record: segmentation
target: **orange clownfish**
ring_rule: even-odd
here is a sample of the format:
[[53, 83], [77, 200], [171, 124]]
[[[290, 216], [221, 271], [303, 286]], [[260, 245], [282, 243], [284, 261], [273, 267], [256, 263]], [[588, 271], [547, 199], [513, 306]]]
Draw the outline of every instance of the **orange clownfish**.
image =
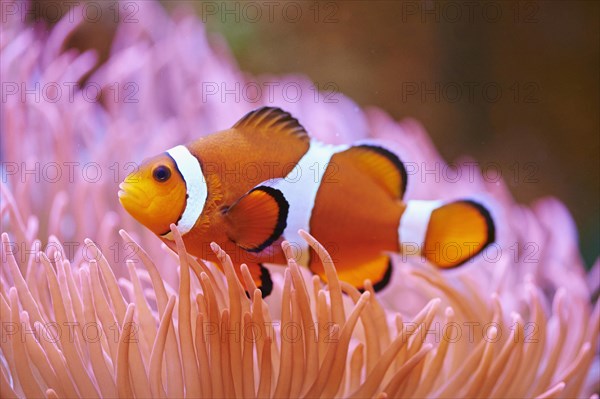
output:
[[[402, 251], [410, 243], [431, 263], [441, 268], [455, 267], [474, 257], [495, 239], [494, 224], [487, 209], [474, 201], [462, 200], [445, 203], [438, 201], [402, 201], [407, 182], [407, 171], [398, 156], [381, 146], [372, 144], [328, 145], [312, 140], [297, 120], [279, 108], [263, 107], [247, 114], [231, 128], [176, 147], [147, 160], [120, 185], [119, 200], [132, 216], [169, 244], [173, 245], [169, 224], [176, 223], [189, 253], [201, 259], [217, 261], [209, 243], [214, 241], [230, 254], [235, 264], [246, 263], [263, 295], [268, 295], [272, 288], [271, 278], [263, 263], [287, 264], [280, 242], [287, 240], [295, 251], [297, 262], [325, 279], [325, 274], [319, 258], [299, 235], [300, 228], [308, 231], [330, 251], [340, 278], [362, 290], [365, 279], [370, 279], [377, 290], [389, 283], [391, 272], [390, 253]], [[457, 256], [443, 256], [442, 249], [448, 244], [454, 245]]]

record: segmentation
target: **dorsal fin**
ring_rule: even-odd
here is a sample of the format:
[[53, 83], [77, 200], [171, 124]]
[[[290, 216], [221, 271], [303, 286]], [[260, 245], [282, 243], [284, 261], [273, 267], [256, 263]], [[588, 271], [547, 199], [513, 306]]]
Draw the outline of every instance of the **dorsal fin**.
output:
[[265, 106], [250, 112], [240, 119], [233, 127], [233, 128], [245, 131], [262, 130], [269, 130], [269, 132], [286, 134], [308, 141], [309, 139], [308, 134], [302, 125], [289, 113], [279, 108]]
[[340, 156], [349, 156], [353, 158], [353, 162], [360, 170], [369, 175], [394, 198], [402, 199], [403, 195], [406, 190], [407, 178], [407, 172], [403, 164], [396, 154], [382, 147], [370, 144], [363, 144], [350, 147], [348, 150], [338, 154]]

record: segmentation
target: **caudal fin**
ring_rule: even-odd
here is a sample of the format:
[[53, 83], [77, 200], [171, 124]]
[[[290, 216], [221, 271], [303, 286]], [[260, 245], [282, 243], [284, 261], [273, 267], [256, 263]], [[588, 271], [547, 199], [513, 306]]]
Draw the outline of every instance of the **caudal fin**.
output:
[[403, 250], [407, 254], [420, 255], [436, 266], [442, 268], [451, 268], [460, 266], [480, 253], [486, 246], [495, 241], [495, 226], [489, 211], [483, 205], [471, 200], [461, 200], [445, 204], [438, 201], [409, 201], [400, 223], [400, 238]]

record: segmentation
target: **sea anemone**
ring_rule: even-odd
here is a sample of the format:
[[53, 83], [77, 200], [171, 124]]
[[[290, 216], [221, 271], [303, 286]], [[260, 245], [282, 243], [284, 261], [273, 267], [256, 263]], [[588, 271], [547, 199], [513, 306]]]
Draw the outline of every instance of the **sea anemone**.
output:
[[[568, 211], [555, 199], [541, 199], [530, 208], [515, 203], [501, 179], [489, 181], [465, 160], [449, 166], [436, 152], [425, 131], [414, 121], [395, 122], [378, 109], [362, 110], [340, 94], [334, 104], [315, 94], [306, 78], [295, 76], [253, 78], [241, 73], [218, 37], [209, 42], [201, 22], [182, 11], [168, 17], [155, 2], [139, 2], [138, 24], [119, 24], [109, 59], [95, 71], [96, 54], [63, 49], [65, 42], [85, 16], [78, 7], [49, 31], [26, 25], [21, 14], [5, 15], [1, 28], [2, 121], [2, 179], [1, 186], [2, 266], [0, 273], [0, 397], [480, 397], [589, 397], [599, 390], [598, 336], [600, 327], [600, 306], [592, 304], [598, 289], [599, 261], [587, 276], [577, 248], [576, 231]], [[327, 274], [328, 285], [295, 264], [287, 242], [282, 245], [290, 256], [287, 268], [273, 266], [274, 293], [263, 300], [244, 265], [236, 265], [218, 245], [212, 245], [220, 264], [205, 263], [188, 255], [175, 225], [171, 227], [178, 249], [174, 253], [125, 214], [117, 202], [117, 184], [141, 157], [229, 126], [247, 111], [265, 104], [275, 104], [294, 114], [311, 133], [325, 142], [339, 143], [368, 138], [388, 141], [410, 166], [408, 198], [447, 199], [469, 196], [481, 198], [493, 206], [499, 233], [493, 249], [457, 271], [439, 272], [421, 260], [396, 255], [389, 289], [376, 293], [368, 280], [363, 293], [337, 279], [334, 260], [308, 232], [300, 233], [319, 255]], [[293, 102], [281, 90], [253, 101], [208, 95], [207, 88], [252, 87], [266, 81], [297, 86], [304, 95]], [[465, 170], [461, 177], [430, 182], [419, 179], [422, 170]], [[234, 268], [241, 268], [242, 282]]]

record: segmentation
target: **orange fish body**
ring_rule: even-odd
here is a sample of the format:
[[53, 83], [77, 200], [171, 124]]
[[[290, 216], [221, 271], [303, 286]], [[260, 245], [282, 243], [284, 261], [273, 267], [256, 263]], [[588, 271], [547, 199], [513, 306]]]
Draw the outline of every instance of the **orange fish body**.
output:
[[[308, 149], [308, 143], [292, 136], [278, 138], [278, 132], [266, 128], [247, 126], [246, 129], [252, 129], [251, 134], [239, 126], [235, 127], [197, 140], [187, 145], [190, 153], [201, 160], [203, 176], [198, 178], [207, 180], [208, 197], [199, 221], [183, 238], [189, 253], [207, 260], [216, 260], [214, 253], [210, 248], [210, 242], [217, 242], [231, 257], [234, 262], [250, 263], [257, 260], [255, 253], [242, 250], [231, 239], [231, 224], [225, 210], [259, 184], [267, 180], [285, 177]], [[276, 260], [282, 261], [283, 257]]]
[[[197, 140], [185, 146], [178, 146], [146, 161], [120, 185], [119, 198], [126, 211], [173, 247], [170, 223], [176, 223], [189, 253], [201, 259], [217, 260], [209, 244], [214, 241], [230, 254], [235, 264], [246, 263], [265, 296], [271, 291], [270, 275], [263, 263], [285, 264], [286, 260], [280, 245], [284, 239], [290, 242], [296, 261], [325, 279], [320, 259], [298, 234], [299, 228], [309, 231], [331, 254], [341, 279], [363, 289], [364, 279], [370, 279], [378, 290], [386, 285], [391, 275], [390, 252], [401, 252], [407, 241], [432, 263], [443, 268], [456, 266], [475, 256], [494, 239], [494, 225], [486, 209], [472, 201], [457, 201], [446, 204], [435, 201], [402, 201], [407, 178], [403, 164], [395, 154], [380, 146], [369, 144], [330, 146], [310, 139], [303, 127], [289, 114], [277, 108], [263, 107], [246, 115], [231, 128]], [[458, 256], [441, 256], [441, 247], [454, 244]]]

